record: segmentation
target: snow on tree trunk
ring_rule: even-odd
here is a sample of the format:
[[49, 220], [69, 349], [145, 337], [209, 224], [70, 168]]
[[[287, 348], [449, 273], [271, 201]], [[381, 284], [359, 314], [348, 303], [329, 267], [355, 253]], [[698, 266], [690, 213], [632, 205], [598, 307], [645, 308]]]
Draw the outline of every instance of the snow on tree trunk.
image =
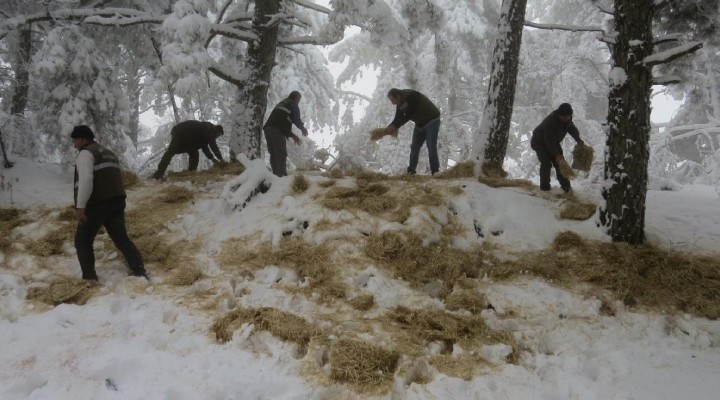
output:
[[503, 0], [501, 13], [498, 25], [498, 34], [494, 48], [491, 69], [490, 82], [488, 88], [488, 98], [478, 132], [475, 138], [472, 158], [475, 162], [476, 175], [480, 175], [482, 163], [487, 162], [502, 166], [505, 158], [513, 109], [515, 92], [518, 70], [519, 55], [527, 0]]
[[650, 118], [650, 98], [652, 82], [652, 68], [642, 61], [653, 52], [652, 22], [655, 9], [654, 0], [615, 0], [615, 26], [617, 33], [617, 38], [612, 51], [613, 67], [610, 74], [611, 89], [609, 94], [608, 135], [606, 145], [604, 176], [606, 181], [602, 193], [605, 203], [600, 210], [599, 220], [613, 240], [635, 244], [644, 243], [644, 223], [648, 173]]
[[253, 24], [253, 31], [258, 37], [257, 41], [250, 42], [248, 46], [247, 63], [249, 70], [249, 76], [244, 86], [240, 88], [238, 102], [233, 113], [231, 134], [229, 146], [233, 154], [246, 154], [250, 159], [261, 158], [262, 127], [267, 107], [267, 96], [272, 70], [276, 57], [279, 25], [280, 21], [272, 18], [279, 13], [280, 5], [280, 0], [256, 0]]

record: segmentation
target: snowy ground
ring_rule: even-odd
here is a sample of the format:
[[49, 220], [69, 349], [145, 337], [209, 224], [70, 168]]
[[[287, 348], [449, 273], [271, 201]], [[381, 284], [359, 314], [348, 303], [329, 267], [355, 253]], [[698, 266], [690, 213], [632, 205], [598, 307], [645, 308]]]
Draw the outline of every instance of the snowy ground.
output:
[[[228, 344], [217, 344], [208, 329], [214, 318], [237, 305], [249, 307], [274, 307], [314, 321], [331, 309], [302, 294], [280, 290], [275, 283], [298, 284], [290, 272], [272, 265], [255, 272], [253, 280], [230, 276], [215, 262], [222, 240], [254, 234], [259, 242], [280, 242], [283, 232], [293, 231], [311, 243], [347, 242], [346, 250], [352, 260], [353, 245], [368, 234], [397, 229], [397, 223], [369, 218], [328, 231], [312, 228], [320, 220], [340, 221], [351, 216], [325, 209], [312, 197], [327, 178], [312, 176], [309, 193], [291, 196], [291, 177], [273, 180], [271, 190], [254, 198], [242, 212], [232, 211], [221, 197], [225, 183], [217, 182], [205, 187], [189, 212], [170, 222], [167, 234], [204, 243], [195, 258], [202, 261], [206, 276], [187, 289], [166, 285], [159, 271], [153, 284], [125, 276], [113, 247], [98, 248], [98, 273], [105, 287], [84, 306], [62, 305], [52, 308], [25, 301], [27, 289], [55, 275], [80, 276], [71, 245], [65, 245], [65, 254], [46, 259], [20, 254], [0, 255], [0, 399], [343, 399], [366, 398], [339, 384], [322, 385], [307, 377], [306, 368], [313, 355], [299, 355], [296, 347], [245, 325]], [[600, 300], [529, 278], [513, 282], [482, 282], [480, 289], [495, 309], [481, 313], [490, 328], [515, 332], [525, 350], [517, 366], [483, 355], [495, 363], [470, 381], [448, 376], [431, 369], [428, 384], [408, 383], [405, 375], [396, 373], [393, 391], [380, 399], [717, 399], [720, 392], [720, 322], [683, 315], [672, 316], [625, 309], [618, 301], [614, 317], [600, 313]], [[447, 186], [465, 186], [464, 191], [450, 202], [459, 222], [469, 228], [478, 222], [486, 232], [503, 232], [483, 239], [512, 249], [540, 249], [548, 246], [558, 232], [572, 230], [586, 237], [604, 240], [592, 220], [577, 223], [556, 219], [562, 201], [531, 196], [515, 189], [492, 189], [471, 180], [443, 182]], [[646, 230], [651, 243], [704, 253], [714, 253], [720, 238], [720, 202], [712, 187], [689, 186], [675, 192], [649, 192]], [[71, 198], [71, 173], [21, 162], [13, 171], [19, 179], [13, 187], [13, 203], [38, 208], [66, 206]], [[371, 265], [348, 266], [344, 278], [356, 290], [372, 293], [380, 310], [402, 305], [410, 307], [443, 307], [442, 303]], [[405, 223], [432, 238], [436, 227], [418, 212]], [[48, 228], [40, 221], [16, 228], [17, 237], [37, 237]], [[151, 184], [131, 191], [129, 203], [159, 189], [162, 185]], [[468, 246], [477, 238], [471, 228], [469, 235], [456, 237], [455, 245]], [[9, 192], [1, 191], [0, 207], [10, 207]], [[579, 197], [595, 198], [588, 188], [579, 187]], [[198, 292], [214, 290], [218, 296], [198, 296]], [[437, 213], [435, 220], [447, 219], [447, 213]], [[337, 185], [351, 185], [351, 179], [342, 179]], [[310, 229], [301, 227], [308, 220]]]

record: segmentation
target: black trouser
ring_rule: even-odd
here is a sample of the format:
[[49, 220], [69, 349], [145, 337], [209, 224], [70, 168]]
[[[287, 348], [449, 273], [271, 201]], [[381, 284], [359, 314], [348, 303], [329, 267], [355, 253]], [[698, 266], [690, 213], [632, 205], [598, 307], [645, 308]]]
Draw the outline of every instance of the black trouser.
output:
[[83, 279], [97, 280], [95, 268], [95, 259], [93, 245], [94, 240], [101, 227], [104, 226], [108, 234], [117, 248], [124, 256], [131, 270], [132, 275], [145, 277], [146, 273], [140, 252], [129, 238], [126, 231], [124, 213], [126, 203], [124, 197], [119, 197], [85, 208], [86, 221], [78, 224], [75, 235], [75, 246], [82, 273]]
[[268, 152], [270, 156], [270, 162], [273, 174], [277, 176], [282, 177], [287, 175], [286, 169], [287, 169], [286, 163], [287, 153], [287, 138], [280, 129], [271, 126], [267, 126], [263, 128], [267, 144]]
[[173, 139], [158, 165], [158, 169], [153, 176], [160, 179], [164, 174], [174, 156], [178, 154], [187, 153], [189, 157], [188, 171], [196, 171], [199, 163], [199, 151], [196, 149], [189, 151], [184, 151], [178, 143]]
[[550, 178], [551, 168], [555, 168], [557, 178], [563, 190], [569, 191], [571, 187], [570, 181], [561, 174], [558, 163], [549, 151], [543, 145], [539, 145], [531, 147], [535, 151], [540, 162], [540, 189], [544, 191], [549, 191], [551, 187], [550, 184]]

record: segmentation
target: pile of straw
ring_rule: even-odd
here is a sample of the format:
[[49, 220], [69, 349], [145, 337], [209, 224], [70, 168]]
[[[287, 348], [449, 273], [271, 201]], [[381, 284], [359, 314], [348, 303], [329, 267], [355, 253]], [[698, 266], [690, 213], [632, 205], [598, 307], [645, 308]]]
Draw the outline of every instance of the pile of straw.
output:
[[332, 346], [331, 359], [331, 379], [335, 381], [360, 386], [367, 386], [390, 385], [393, 380], [395, 371], [398, 365], [399, 354], [368, 343], [363, 341], [347, 340], [340, 340]]
[[573, 179], [577, 176], [575, 172], [570, 166], [565, 159], [561, 159], [559, 163], [558, 163], [560, 171], [561, 174], [568, 179]]
[[375, 302], [374, 300], [374, 296], [370, 294], [363, 294], [353, 298], [349, 300], [350, 305], [355, 309], [361, 311], [366, 311], [370, 309], [374, 306]]
[[423, 245], [422, 240], [417, 234], [387, 231], [380, 234], [370, 235], [364, 250], [367, 256], [394, 273], [398, 277], [408, 282], [413, 286], [417, 288], [427, 284], [442, 281], [444, 288], [444, 293], [449, 294], [455, 282], [460, 278], [466, 276], [477, 276], [483, 257], [482, 251], [478, 248], [468, 251], [461, 250], [453, 247], [446, 241], [426, 246]]
[[326, 172], [321, 175], [328, 178], [336, 179], [340, 179], [344, 178], [344, 173], [342, 169], [338, 168], [333, 168]]
[[306, 177], [302, 173], [294, 176], [292, 183], [292, 189], [293, 193], [298, 194], [303, 193], [308, 190], [310, 184]]
[[69, 278], [61, 278], [44, 287], [33, 287], [29, 289], [27, 296], [28, 300], [34, 300], [42, 302], [46, 304], [55, 306], [64, 303], [83, 305], [96, 293], [100, 286], [97, 282], [84, 280], [80, 280]]
[[372, 141], [376, 141], [386, 136], [398, 137], [397, 136], [397, 131], [394, 132], [396, 133], [389, 134], [385, 134], [385, 132], [386, 128], [375, 128], [377, 129], [373, 129], [370, 133], [370, 138]]
[[190, 266], [186, 267], [175, 268], [175, 273], [167, 282], [172, 285], [179, 286], [190, 286], [205, 275], [198, 267]]
[[59, 255], [63, 253], [63, 245], [67, 242], [72, 242], [73, 240], [75, 228], [67, 224], [49, 232], [40, 240], [27, 244], [26, 248], [29, 253], [41, 257], [47, 257], [53, 255]]
[[573, 157], [572, 168], [577, 170], [586, 171], [584, 172], [590, 171], [593, 160], [594, 155], [594, 151], [593, 147], [580, 143], [578, 143], [574, 148], [573, 153]]
[[500, 343], [499, 337], [489, 330], [480, 316], [476, 315], [462, 317], [445, 311], [425, 309], [410, 309], [406, 307], [399, 306], [387, 314], [387, 318], [405, 330], [411, 332], [415, 336], [423, 339], [428, 342], [441, 341], [445, 343], [448, 349], [462, 340], [481, 340], [487, 343]]
[[475, 163], [472, 161], [468, 161], [459, 163], [452, 167], [435, 175], [436, 178], [443, 179], [451, 179], [470, 178], [474, 178], [474, 169]]
[[560, 213], [560, 219], [577, 220], [586, 220], [590, 218], [595, 214], [597, 207], [595, 204], [578, 202], [568, 202], [565, 206]]
[[380, 215], [397, 207], [397, 201], [391, 196], [387, 194], [390, 188], [382, 184], [376, 183], [369, 184], [360, 184], [357, 188], [341, 187], [336, 186], [331, 188], [325, 192], [325, 198], [321, 201], [325, 207], [332, 210], [353, 209], [359, 209], [373, 215]]
[[508, 187], [524, 187], [529, 188], [533, 186], [532, 181], [521, 179], [512, 179], [508, 178], [508, 174], [501, 166], [494, 163], [485, 162], [482, 166], [481, 174], [478, 178], [479, 182], [493, 188]]
[[444, 302], [448, 310], [455, 311], [464, 309], [474, 314], [478, 314], [487, 307], [487, 302], [483, 294], [476, 290], [470, 290], [465, 289], [461, 290], [456, 290], [447, 296]]
[[22, 219], [20, 210], [13, 208], [0, 208], [0, 250], [4, 250], [12, 245], [11, 234], [12, 230], [18, 226], [22, 225], [24, 222]]
[[121, 170], [121, 176], [124, 188], [128, 189], [132, 188], [136, 186], [140, 183], [140, 179], [139, 178], [135, 173], [125, 170]]
[[221, 317], [217, 318], [211, 326], [210, 330], [215, 334], [216, 340], [220, 343], [226, 343], [231, 340], [235, 330], [246, 323], [253, 324], [256, 331], [265, 331], [282, 340], [295, 343], [302, 346], [307, 346], [311, 339], [322, 335], [322, 331], [304, 319], [296, 315], [283, 311], [272, 308], [238, 308]]

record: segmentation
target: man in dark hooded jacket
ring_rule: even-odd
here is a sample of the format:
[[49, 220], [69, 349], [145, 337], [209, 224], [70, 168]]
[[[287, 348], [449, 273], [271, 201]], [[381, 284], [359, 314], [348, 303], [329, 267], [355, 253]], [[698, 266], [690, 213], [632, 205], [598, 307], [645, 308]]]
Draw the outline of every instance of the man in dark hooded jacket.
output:
[[197, 170], [199, 159], [199, 150], [201, 150], [207, 158], [214, 162], [223, 160], [222, 155], [216, 141], [217, 137], [223, 135], [223, 130], [222, 126], [206, 122], [192, 120], [188, 120], [177, 124], [172, 128], [170, 145], [164, 154], [153, 177], [156, 179], [161, 179], [174, 155], [183, 153], [187, 153], [189, 157], [188, 171], [193, 171]]
[[308, 131], [305, 127], [300, 114], [299, 103], [302, 97], [301, 93], [297, 91], [292, 91], [288, 97], [284, 99], [275, 106], [271, 112], [263, 128], [264, 134], [266, 139], [272, 172], [277, 176], [282, 177], [287, 175], [287, 152], [286, 141], [291, 138], [296, 145], [300, 145], [301, 141], [299, 137], [292, 132], [292, 124], [302, 131], [303, 136], [308, 136]]
[[558, 181], [565, 192], [569, 192], [571, 189], [570, 181], [560, 172], [559, 166], [559, 162], [564, 159], [563, 152], [561, 144], [566, 135], [569, 133], [577, 143], [583, 143], [579, 135], [579, 131], [572, 121], [572, 117], [573, 111], [571, 105], [567, 103], [563, 103], [542, 121], [542, 123], [535, 128], [531, 140], [531, 148], [535, 151], [540, 162], [540, 189], [544, 191], [550, 191], [550, 177], [551, 167], [555, 168]]
[[396, 106], [395, 117], [385, 130], [385, 135], [396, 135], [399, 128], [409, 121], [413, 121], [415, 125], [413, 133], [409, 163], [406, 173], [415, 174], [420, 151], [424, 143], [427, 145], [431, 173], [434, 174], [439, 171], [439, 161], [437, 149], [437, 142], [441, 120], [440, 111], [429, 98], [417, 91], [410, 89], [401, 90], [393, 87], [388, 94], [388, 98], [392, 104]]

